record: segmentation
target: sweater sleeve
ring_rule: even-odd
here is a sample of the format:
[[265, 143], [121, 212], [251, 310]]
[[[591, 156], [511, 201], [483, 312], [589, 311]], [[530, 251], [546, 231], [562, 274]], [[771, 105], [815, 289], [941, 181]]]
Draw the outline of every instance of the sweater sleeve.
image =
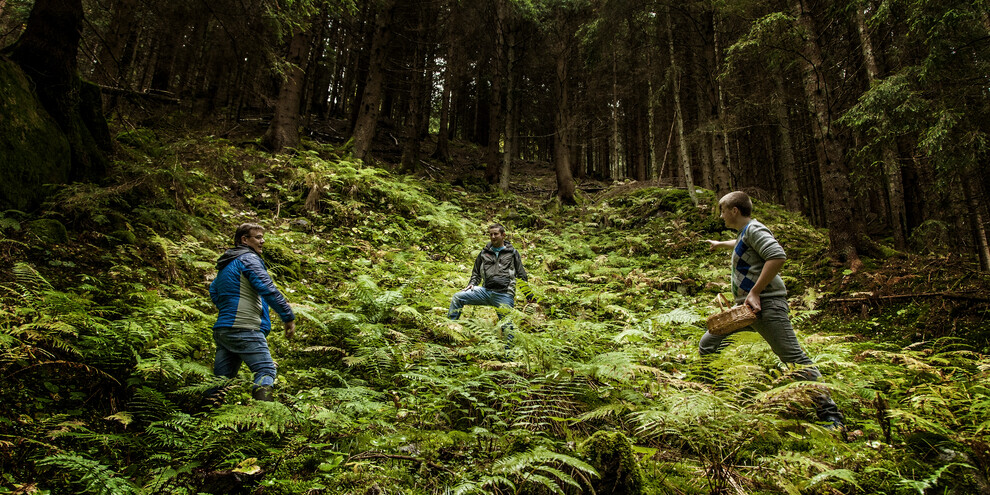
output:
[[768, 228], [764, 225], [757, 223], [748, 230], [746, 243], [752, 247], [760, 256], [763, 260], [778, 259], [786, 259], [786, 254], [784, 250]]
[[259, 256], [243, 256], [241, 259], [244, 266], [243, 273], [257, 293], [279, 314], [281, 321], [286, 322], [294, 320], [295, 316], [289, 304], [284, 296], [276, 287]]

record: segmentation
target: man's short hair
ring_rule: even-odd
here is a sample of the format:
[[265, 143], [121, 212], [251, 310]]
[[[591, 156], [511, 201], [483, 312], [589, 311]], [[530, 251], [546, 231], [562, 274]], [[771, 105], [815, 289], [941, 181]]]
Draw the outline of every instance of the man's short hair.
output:
[[505, 230], [504, 226], [498, 223], [491, 224], [488, 228], [489, 231], [497, 228], [501, 234], [505, 234]]
[[241, 240], [243, 236], [247, 236], [251, 235], [252, 231], [259, 230], [264, 231], [265, 229], [261, 225], [254, 223], [242, 223], [236, 230], [234, 234], [234, 247], [242, 244]]
[[733, 191], [720, 198], [719, 205], [724, 208], [730, 208], [734, 207], [739, 209], [740, 214], [745, 217], [751, 217], [753, 206], [751, 199], [745, 192], [739, 191]]

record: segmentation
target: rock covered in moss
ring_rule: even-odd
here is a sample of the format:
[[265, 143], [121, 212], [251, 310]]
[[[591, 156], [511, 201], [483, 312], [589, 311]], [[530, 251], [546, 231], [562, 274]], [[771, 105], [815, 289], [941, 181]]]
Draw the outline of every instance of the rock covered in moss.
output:
[[633, 452], [632, 443], [623, 433], [612, 431], [598, 431], [585, 441], [581, 446], [581, 450], [590, 464], [599, 472], [600, 477], [591, 481], [596, 493], [621, 493], [633, 495], [643, 493], [644, 477], [638, 461]]

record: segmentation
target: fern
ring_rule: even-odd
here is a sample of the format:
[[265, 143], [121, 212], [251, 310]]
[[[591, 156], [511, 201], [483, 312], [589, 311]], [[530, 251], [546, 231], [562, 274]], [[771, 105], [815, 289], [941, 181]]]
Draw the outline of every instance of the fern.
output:
[[246, 405], [223, 405], [210, 420], [216, 428], [227, 428], [237, 431], [244, 431], [251, 430], [271, 433], [281, 435], [298, 424], [298, 420], [289, 408], [279, 402], [264, 402], [259, 401]]
[[543, 447], [539, 447], [534, 449], [507, 457], [496, 461], [492, 468], [493, 474], [500, 477], [487, 481], [494, 488], [500, 482], [507, 479], [513, 481], [511, 485], [517, 491], [523, 486], [530, 484], [535, 485], [559, 494], [565, 493], [560, 483], [578, 488], [582, 487], [570, 473], [566, 473], [561, 469], [568, 469], [573, 473], [580, 473], [597, 478], [598, 474], [592, 466], [574, 457], [551, 451]]
[[514, 419], [514, 426], [532, 431], [549, 431], [562, 434], [567, 427], [558, 419], [575, 417], [579, 415], [584, 406], [576, 399], [586, 392], [586, 385], [573, 380], [556, 380], [549, 377], [530, 381], [527, 397], [523, 399], [517, 412], [518, 416]]
[[118, 477], [113, 469], [96, 461], [72, 454], [56, 454], [45, 458], [38, 462], [38, 466], [54, 468], [60, 473], [60, 477], [67, 479], [72, 485], [78, 489], [77, 493], [82, 493], [98, 495], [124, 495], [140, 493], [139, 489], [129, 481]]

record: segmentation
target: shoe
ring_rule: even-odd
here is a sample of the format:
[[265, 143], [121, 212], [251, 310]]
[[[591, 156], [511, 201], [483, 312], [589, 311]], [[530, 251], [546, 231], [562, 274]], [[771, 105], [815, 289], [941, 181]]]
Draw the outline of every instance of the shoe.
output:
[[257, 386], [253, 391], [252, 394], [253, 399], [260, 401], [265, 401], [269, 402], [273, 401], [273, 390], [272, 386], [268, 385]]
[[829, 418], [825, 420], [828, 424], [823, 427], [827, 430], [842, 432], [846, 432], [846, 428], [844, 424], [840, 419], [834, 418]]

